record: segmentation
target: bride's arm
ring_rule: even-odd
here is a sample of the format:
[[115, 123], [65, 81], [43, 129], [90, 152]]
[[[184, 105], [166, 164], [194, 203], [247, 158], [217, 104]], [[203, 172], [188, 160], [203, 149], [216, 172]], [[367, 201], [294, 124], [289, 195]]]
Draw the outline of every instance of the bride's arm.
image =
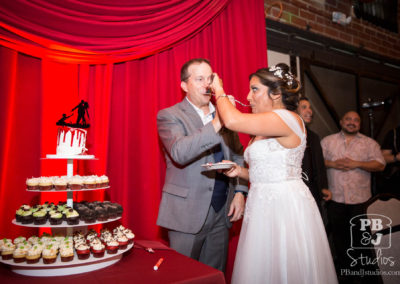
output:
[[225, 127], [233, 131], [245, 133], [256, 136], [273, 137], [286, 137], [291, 135], [292, 133], [291, 129], [286, 125], [278, 115], [272, 112], [253, 114], [242, 113], [231, 104], [228, 97], [226, 96], [222, 87], [219, 83], [214, 83], [220, 79], [216, 76], [213, 83], [214, 91], [216, 98], [216, 103], [219, 115]]

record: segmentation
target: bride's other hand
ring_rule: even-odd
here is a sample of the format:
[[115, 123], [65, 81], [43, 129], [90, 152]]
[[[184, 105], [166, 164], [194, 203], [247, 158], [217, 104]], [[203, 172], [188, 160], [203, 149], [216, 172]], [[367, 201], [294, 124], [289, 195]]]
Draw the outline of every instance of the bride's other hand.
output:
[[230, 220], [232, 222], [240, 220], [243, 216], [244, 215], [245, 203], [244, 195], [241, 193], [236, 193], [231, 203], [228, 215], [229, 216], [231, 217]]
[[[231, 168], [223, 171], [224, 174], [229, 177], [233, 178], [239, 176], [241, 171], [241, 166], [239, 166], [239, 165], [235, 163], [235, 165]], [[232, 161], [224, 160], [221, 162], [230, 162]]]

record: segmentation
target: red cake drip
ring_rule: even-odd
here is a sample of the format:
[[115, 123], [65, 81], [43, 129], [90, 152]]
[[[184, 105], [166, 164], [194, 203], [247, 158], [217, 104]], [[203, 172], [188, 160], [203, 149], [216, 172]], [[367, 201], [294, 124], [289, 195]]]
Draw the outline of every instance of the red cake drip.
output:
[[75, 133], [77, 136], [79, 144], [77, 145], [81, 145], [83, 139], [86, 132], [78, 128], [74, 128], [62, 126], [58, 128], [57, 141], [57, 145], [59, 145], [61, 133], [64, 132], [63, 142], [64, 144], [66, 140], [67, 132], [70, 131], [71, 133], [71, 146], [72, 148], [73, 144]]

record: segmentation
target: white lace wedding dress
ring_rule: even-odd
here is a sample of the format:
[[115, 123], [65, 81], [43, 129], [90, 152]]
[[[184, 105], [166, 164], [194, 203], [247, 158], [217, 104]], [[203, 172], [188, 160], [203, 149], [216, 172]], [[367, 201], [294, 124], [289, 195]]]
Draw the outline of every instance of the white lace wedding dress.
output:
[[248, 197], [235, 260], [232, 283], [243, 284], [269, 283], [273, 284], [288, 283], [320, 284], [337, 283], [337, 279], [323, 223], [319, 211], [311, 193], [302, 180], [301, 164], [306, 143], [306, 137], [293, 115], [288, 110], [274, 110], [282, 119], [301, 139], [301, 143], [298, 147], [291, 149], [286, 148], [279, 144], [277, 140], [273, 138], [255, 141], [245, 150], [245, 158], [249, 166], [249, 177], [251, 184]]

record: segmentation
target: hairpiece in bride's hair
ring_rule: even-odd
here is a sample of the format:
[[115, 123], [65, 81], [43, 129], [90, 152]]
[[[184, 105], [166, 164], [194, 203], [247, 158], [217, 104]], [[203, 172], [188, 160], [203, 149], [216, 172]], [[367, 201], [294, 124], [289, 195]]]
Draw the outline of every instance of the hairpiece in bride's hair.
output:
[[295, 79], [293, 75], [290, 71], [287, 71], [284, 75], [285, 70], [284, 70], [279, 66], [277, 66], [273, 65], [268, 68], [269, 72], [272, 72], [274, 76], [275, 76], [283, 80], [286, 80], [289, 87], [292, 87], [293, 84]]

